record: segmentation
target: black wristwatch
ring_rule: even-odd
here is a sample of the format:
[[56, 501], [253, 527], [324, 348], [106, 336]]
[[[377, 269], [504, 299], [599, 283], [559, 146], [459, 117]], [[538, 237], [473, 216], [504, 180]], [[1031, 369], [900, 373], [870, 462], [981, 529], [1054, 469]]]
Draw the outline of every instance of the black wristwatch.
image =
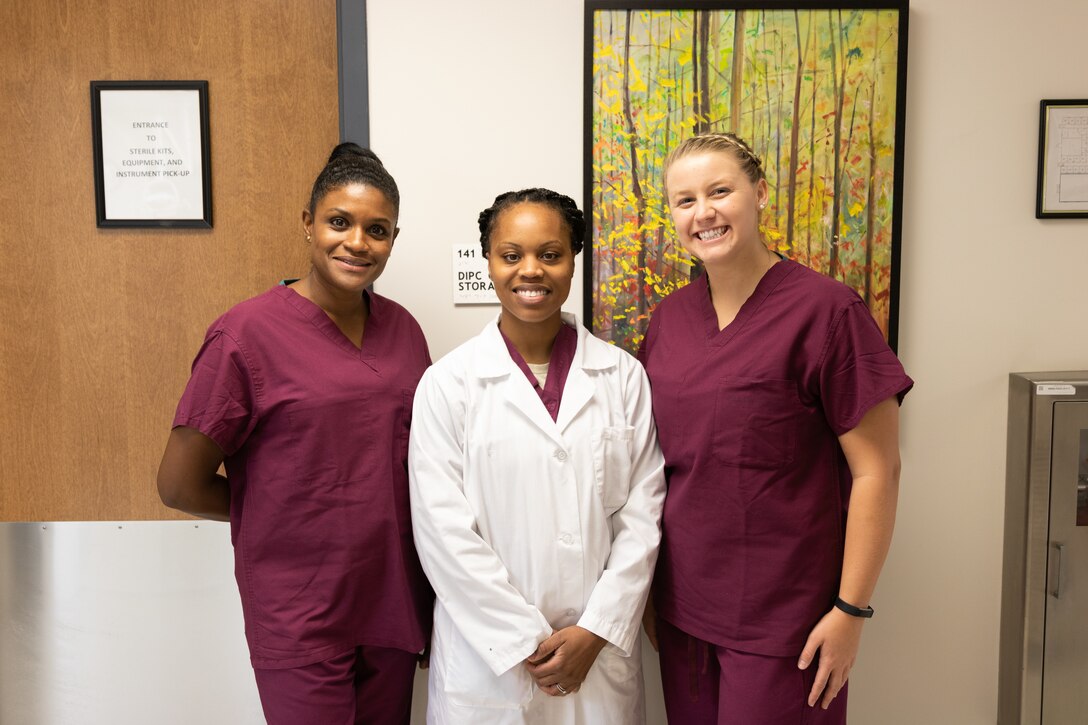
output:
[[874, 613], [874, 609], [870, 606], [863, 609], [850, 604], [838, 597], [834, 600], [834, 606], [844, 612], [852, 616], [862, 618], [871, 618]]

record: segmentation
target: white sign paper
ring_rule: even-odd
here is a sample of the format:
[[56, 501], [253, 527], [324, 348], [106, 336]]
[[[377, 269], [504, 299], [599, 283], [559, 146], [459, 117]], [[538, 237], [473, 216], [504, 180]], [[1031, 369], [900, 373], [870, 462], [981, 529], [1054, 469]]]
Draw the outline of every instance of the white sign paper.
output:
[[453, 246], [453, 304], [498, 304], [493, 285], [488, 275], [487, 262], [478, 243], [476, 244], [457, 244]]
[[106, 220], [200, 220], [204, 218], [200, 99], [198, 90], [104, 90], [100, 92], [102, 143], [102, 170]]

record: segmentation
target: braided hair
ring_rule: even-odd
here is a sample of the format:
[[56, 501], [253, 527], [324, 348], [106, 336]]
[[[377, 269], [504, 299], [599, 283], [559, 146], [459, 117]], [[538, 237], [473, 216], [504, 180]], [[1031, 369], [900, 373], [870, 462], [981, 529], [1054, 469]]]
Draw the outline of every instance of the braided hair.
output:
[[478, 219], [481, 246], [485, 256], [489, 255], [491, 234], [501, 213], [518, 204], [527, 203], [539, 204], [550, 208], [558, 212], [570, 234], [572, 252], [576, 255], [582, 250], [585, 234], [585, 220], [582, 212], [571, 197], [543, 188], [531, 188], [518, 191], [511, 191], [498, 195], [491, 206], [480, 213]]
[[754, 184], [765, 178], [761, 160], [752, 150], [749, 144], [733, 133], [714, 133], [700, 135], [688, 138], [672, 149], [665, 159], [663, 177], [667, 178], [668, 170], [675, 161], [692, 154], [703, 152], [726, 152], [734, 157], [749, 180]]
[[399, 192], [396, 182], [373, 151], [361, 147], [355, 143], [345, 142], [337, 145], [331, 153], [326, 164], [314, 182], [308, 208], [312, 215], [318, 204], [329, 192], [354, 183], [362, 184], [381, 191], [399, 215]]

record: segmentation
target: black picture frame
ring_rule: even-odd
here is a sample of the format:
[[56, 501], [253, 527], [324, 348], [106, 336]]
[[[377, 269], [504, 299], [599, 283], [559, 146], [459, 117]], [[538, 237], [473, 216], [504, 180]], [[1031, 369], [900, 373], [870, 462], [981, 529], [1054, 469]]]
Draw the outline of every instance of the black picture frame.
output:
[[1067, 218], [1088, 218], [1088, 99], [1043, 99], [1040, 104], [1038, 173], [1035, 216], [1039, 219]]
[[[742, 113], [754, 117], [764, 107], [765, 83], [790, 84], [788, 101], [780, 87], [780, 98], [771, 98], [776, 110], [793, 102], [794, 79], [804, 64], [795, 61], [773, 76], [764, 59], [790, 52], [799, 53], [793, 42], [802, 35], [782, 38], [786, 34], [777, 32], [773, 41], [760, 39], [757, 24], [777, 13], [781, 29], [785, 20], [792, 26], [796, 15], [818, 11], [820, 24], [852, 29], [832, 43], [822, 44], [814, 31], [804, 60], [837, 54], [836, 78], [850, 64], [851, 77], [866, 62], [878, 65], [870, 85], [877, 89], [876, 102], [884, 119], [872, 122], [881, 126], [879, 188], [875, 197], [878, 203], [858, 206], [857, 196], [825, 194], [828, 218], [853, 220], [865, 216], [868, 208], [877, 209], [868, 228], [875, 229], [879, 223], [880, 250], [862, 273], [855, 272], [857, 250], [853, 250], [849, 274], [838, 274], [833, 260], [828, 269], [857, 290], [859, 277], [863, 279], [859, 293], [868, 304], [892, 349], [897, 350], [901, 255], [909, 0], [840, 0], [839, 2], [798, 0], [639, 2], [637, 0], [586, 0], [584, 26], [584, 207], [590, 225], [584, 266], [584, 323], [595, 335], [631, 351], [636, 349], [655, 304], [670, 291], [669, 285], [655, 283], [668, 274], [641, 262], [651, 257], [674, 276], [681, 267], [676, 247], [661, 229], [672, 230], [667, 208], [660, 196], [660, 166], [666, 150], [695, 129], [680, 132], [681, 124], [691, 121], [676, 114], [681, 105], [691, 105], [696, 76], [692, 54], [701, 61], [708, 55], [712, 58], [710, 71], [698, 80], [708, 79], [712, 93], [731, 94], [732, 49], [703, 40], [701, 57], [693, 17], [701, 13], [729, 13], [730, 17], [719, 24], [735, 19], [735, 11], [745, 11], [750, 20], [743, 36], [763, 55], [757, 61], [747, 58], [759, 71], [743, 77], [742, 88], [759, 85], [745, 98]], [[608, 96], [623, 84], [614, 80], [641, 54], [657, 59], [650, 66], [652, 70], [671, 65], [676, 89], [671, 105], [639, 106], [634, 92]], [[864, 102], [844, 106], [839, 156], [854, 156], [845, 145], [852, 111], [859, 115], [870, 99], [868, 81], [846, 80], [850, 93], [839, 93], [854, 98], [865, 92]], [[636, 202], [627, 202], [627, 228], [608, 227], [609, 220], [624, 217], [601, 199], [607, 199], [610, 189], [639, 189], [642, 196]], [[783, 227], [790, 216], [788, 183], [781, 186], [781, 198], [778, 198], [773, 180], [771, 200], [766, 212]], [[757, 154], [764, 156], [764, 166], [773, 165], [783, 156], [764, 153], [774, 145], [762, 133], [740, 135], [753, 143]], [[676, 13], [675, 32], [667, 38], [646, 37], [663, 13]], [[877, 12], [879, 37], [872, 32], [872, 24], [863, 27], [873, 40], [856, 38], [862, 25], [849, 25], [860, 13]], [[824, 231], [824, 248], [843, 248], [850, 237], [831, 230], [845, 228], [828, 222]], [[816, 80], [806, 77], [804, 91], [817, 98], [816, 83], [830, 83], [830, 67], [814, 66]], [[650, 119], [663, 112], [674, 114], [662, 140], [660, 126], [648, 130], [649, 121], [640, 127], [639, 119]], [[805, 107], [803, 135], [819, 135], [820, 126], [826, 126], [827, 109], [820, 109], [816, 117], [817, 134], [810, 134], [809, 108]], [[647, 171], [641, 181], [650, 181], [650, 185], [628, 182], [629, 169], [641, 163]], [[718, 126], [713, 112], [702, 119], [709, 131], [738, 131], [730, 126]], [[602, 169], [624, 164], [611, 161], [628, 156], [626, 168], [606, 179]], [[840, 190], [850, 191], [849, 184], [862, 174], [835, 176]], [[815, 205], [804, 213], [813, 230], [818, 227]], [[658, 78], [644, 69], [639, 79], [640, 85], [652, 86], [651, 78]], [[609, 87], [599, 74], [608, 65], [614, 77]], [[652, 252], [642, 253], [653, 226]], [[597, 56], [598, 47], [612, 43], [612, 50]], [[601, 148], [615, 149], [609, 158], [599, 157]], [[799, 191], [794, 198], [793, 210], [801, 210]], [[616, 242], [627, 245], [626, 252], [616, 252]], [[873, 43], [871, 56], [865, 53], [865, 43]], [[630, 69], [625, 78], [629, 84], [636, 71]], [[638, 92], [647, 97], [660, 89]], [[642, 236], [631, 245], [626, 243], [632, 236]], [[785, 255], [807, 263], [787, 250]], [[720, 37], [736, 36], [731, 29]], [[788, 128], [800, 127], [792, 118]], [[777, 136], [778, 149], [782, 148], [781, 133]], [[667, 247], [673, 260], [666, 264]], [[816, 161], [809, 167], [815, 176]], [[635, 289], [618, 294], [614, 290]], [[691, 13], [687, 21], [680, 14]]]
[[[212, 211], [208, 82], [201, 80], [160, 81], [150, 80], [105, 81], [90, 81], [96, 215], [96, 227], [212, 228]], [[142, 135], [142, 140], [123, 143]]]

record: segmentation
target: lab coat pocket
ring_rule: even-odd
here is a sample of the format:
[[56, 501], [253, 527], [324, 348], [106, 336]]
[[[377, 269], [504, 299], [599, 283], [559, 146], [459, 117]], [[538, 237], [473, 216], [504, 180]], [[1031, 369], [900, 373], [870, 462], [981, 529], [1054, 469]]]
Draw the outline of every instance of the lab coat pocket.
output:
[[440, 627], [436, 617], [436, 636], [441, 636], [445, 640], [443, 649], [445, 684], [445, 692], [452, 704], [465, 707], [482, 707], [516, 709], [525, 706], [533, 697], [533, 686], [531, 677], [523, 664], [519, 663], [497, 677], [452, 623], [447, 627]]
[[634, 428], [630, 426], [603, 427], [592, 435], [594, 473], [597, 492], [607, 513], [611, 513], [625, 504], [628, 497], [632, 467], [632, 452]]
[[734, 467], [773, 470], [778, 469], [793, 462], [797, 435], [797, 422], [803, 411], [794, 383], [787, 380], [756, 380], [733, 378], [721, 380], [716, 394], [713, 437], [713, 449], [720, 463]]

